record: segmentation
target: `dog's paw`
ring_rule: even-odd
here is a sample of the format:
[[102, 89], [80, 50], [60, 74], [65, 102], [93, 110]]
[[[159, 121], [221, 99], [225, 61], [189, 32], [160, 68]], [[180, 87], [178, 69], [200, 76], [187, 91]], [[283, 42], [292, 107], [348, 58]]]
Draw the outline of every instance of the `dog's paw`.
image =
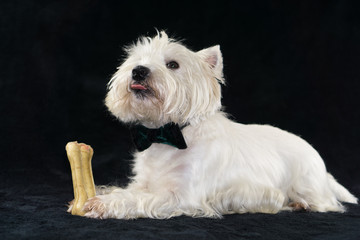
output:
[[71, 212], [73, 208], [73, 206], [75, 199], [71, 200], [73, 201], [68, 202], [67, 208], [68, 206], [67, 212], [70, 213], [71, 213]]
[[293, 210], [291, 211], [309, 211], [311, 210], [309, 206], [304, 204], [305, 203], [294, 202], [290, 202], [288, 206]]
[[106, 218], [105, 211], [106, 213], [106, 208], [104, 202], [102, 201], [100, 197], [95, 197], [88, 199], [84, 206], [85, 216], [86, 217], [91, 218], [102, 219]]

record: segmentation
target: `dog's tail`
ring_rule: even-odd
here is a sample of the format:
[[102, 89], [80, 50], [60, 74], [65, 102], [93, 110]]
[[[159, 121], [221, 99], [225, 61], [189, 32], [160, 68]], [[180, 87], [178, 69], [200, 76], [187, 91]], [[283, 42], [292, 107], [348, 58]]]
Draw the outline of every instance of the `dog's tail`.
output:
[[338, 201], [356, 204], [358, 203], [358, 199], [354, 196], [344, 187], [336, 181], [332, 175], [328, 173], [328, 178], [329, 184], [331, 189], [335, 195]]

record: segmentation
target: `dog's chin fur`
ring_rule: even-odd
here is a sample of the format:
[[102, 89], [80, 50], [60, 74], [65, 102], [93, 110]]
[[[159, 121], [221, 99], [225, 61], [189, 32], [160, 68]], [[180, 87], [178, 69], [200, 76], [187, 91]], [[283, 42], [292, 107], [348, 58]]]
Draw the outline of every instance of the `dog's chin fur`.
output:
[[[154, 143], [144, 151], [135, 153], [133, 170], [134, 176], [127, 188], [100, 188], [95, 198], [89, 200], [85, 206], [86, 216], [96, 218], [123, 218], [127, 219], [143, 217], [158, 218], [168, 218], [182, 214], [195, 217], [220, 217], [224, 214], [249, 212], [276, 213], [282, 210], [302, 210], [321, 212], [333, 211], [342, 213], [345, 209], [340, 202], [357, 203], [357, 199], [342, 186], [327, 172], [323, 161], [317, 151], [302, 139], [292, 134], [274, 127], [263, 125], [245, 125], [231, 122], [221, 110], [221, 94], [220, 83], [224, 83], [222, 58], [219, 46], [208, 48], [194, 53], [162, 32], [153, 38], [142, 38], [135, 44], [127, 48], [128, 57], [115, 74], [109, 83], [109, 90], [106, 100], [106, 105], [115, 116], [125, 123], [135, 122], [150, 127], [159, 127], [169, 122], [189, 125], [182, 130], [188, 149], [182, 150], [167, 145]], [[138, 65], [146, 66], [152, 72], [144, 83], [150, 91], [138, 93], [130, 89], [132, 78], [131, 72]], [[180, 64], [179, 69], [168, 69], [165, 64], [172, 59]]]

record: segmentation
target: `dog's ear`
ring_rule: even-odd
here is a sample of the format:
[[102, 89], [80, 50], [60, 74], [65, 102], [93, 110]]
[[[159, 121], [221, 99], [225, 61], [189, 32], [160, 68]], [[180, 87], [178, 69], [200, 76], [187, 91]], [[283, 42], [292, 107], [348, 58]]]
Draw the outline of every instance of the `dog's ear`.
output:
[[197, 52], [197, 53], [204, 61], [208, 63], [211, 69], [213, 69], [217, 79], [221, 82], [223, 81], [223, 60], [221, 51], [219, 45], [215, 45], [217, 46], [210, 47]]

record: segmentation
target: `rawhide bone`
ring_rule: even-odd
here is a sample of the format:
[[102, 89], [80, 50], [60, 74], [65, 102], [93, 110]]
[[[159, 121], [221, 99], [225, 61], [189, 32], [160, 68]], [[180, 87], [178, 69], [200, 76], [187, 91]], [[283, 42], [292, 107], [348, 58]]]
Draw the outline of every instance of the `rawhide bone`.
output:
[[72, 215], [77, 215], [82, 216], [86, 213], [82, 210], [87, 199], [94, 197], [96, 195], [94, 182], [93, 177], [91, 164], [91, 160], [93, 155], [93, 150], [90, 146], [83, 143], [79, 143], [75, 142], [69, 142], [66, 146], [66, 150], [67, 154], [70, 164], [71, 168], [73, 185], [74, 195], [74, 199], [72, 205], [69, 209]]

